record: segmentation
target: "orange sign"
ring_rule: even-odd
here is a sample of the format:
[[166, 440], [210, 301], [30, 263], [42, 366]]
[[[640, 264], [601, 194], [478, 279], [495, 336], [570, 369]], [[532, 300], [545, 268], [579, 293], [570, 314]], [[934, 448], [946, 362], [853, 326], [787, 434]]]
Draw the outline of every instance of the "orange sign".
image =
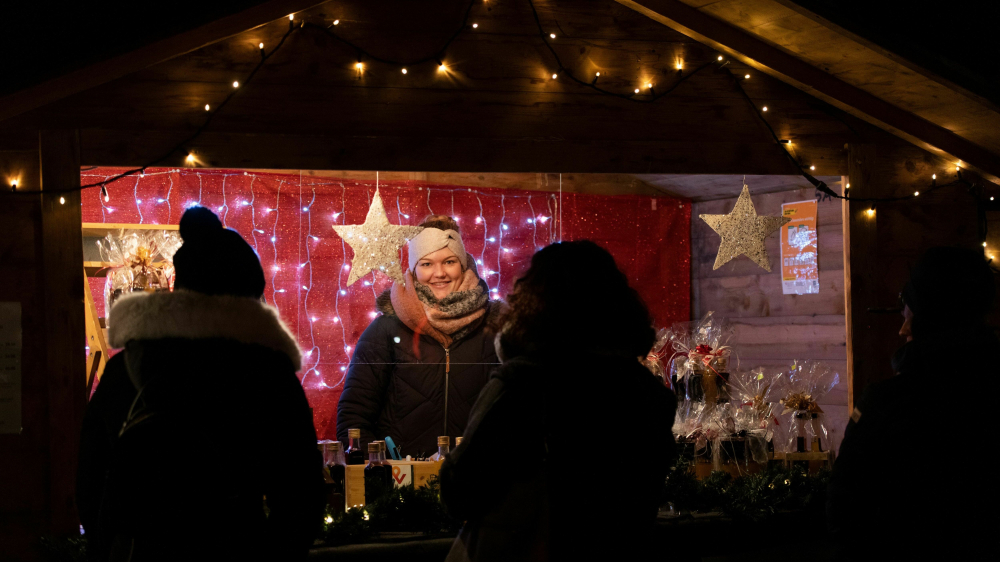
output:
[[816, 200], [782, 204], [783, 216], [791, 220], [781, 230], [782, 286], [784, 294], [817, 294], [819, 289], [818, 274], [817, 211], [818, 205]]

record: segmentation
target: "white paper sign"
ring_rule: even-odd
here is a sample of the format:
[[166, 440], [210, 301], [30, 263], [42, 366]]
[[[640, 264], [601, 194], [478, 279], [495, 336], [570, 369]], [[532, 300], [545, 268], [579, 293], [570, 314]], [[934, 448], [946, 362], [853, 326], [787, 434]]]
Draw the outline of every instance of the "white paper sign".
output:
[[22, 347], [21, 304], [17, 302], [0, 302], [0, 434], [18, 434], [22, 431], [21, 422], [21, 351]]
[[407, 464], [392, 464], [392, 475], [394, 486], [397, 487], [407, 486], [412, 484], [412, 473], [413, 465]]

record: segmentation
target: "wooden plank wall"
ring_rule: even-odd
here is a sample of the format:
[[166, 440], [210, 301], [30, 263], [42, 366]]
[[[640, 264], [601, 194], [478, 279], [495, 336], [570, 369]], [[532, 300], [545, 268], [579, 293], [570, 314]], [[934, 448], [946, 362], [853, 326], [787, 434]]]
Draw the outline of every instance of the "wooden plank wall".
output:
[[[772, 234], [767, 240], [767, 250], [772, 263], [772, 272], [768, 273], [743, 256], [713, 271], [713, 267], [720, 239], [698, 216], [702, 214], [719, 214], [731, 211], [736, 201], [735, 197], [692, 203], [692, 319], [699, 319], [710, 310], [733, 321], [735, 333], [731, 342], [738, 354], [740, 369], [751, 369], [758, 366], [775, 368], [788, 365], [794, 360], [820, 360], [834, 367], [840, 375], [840, 385], [820, 401], [829, 421], [834, 447], [839, 446], [847, 419], [847, 380], [842, 211], [841, 201], [822, 201], [818, 207], [818, 226], [820, 293], [815, 295], [783, 295], [781, 286], [779, 237]], [[782, 203], [815, 199], [815, 190], [811, 188], [795, 188], [793, 183], [790, 190], [752, 196], [758, 214], [780, 215]], [[734, 195], [739, 194], [739, 180], [733, 186]]]

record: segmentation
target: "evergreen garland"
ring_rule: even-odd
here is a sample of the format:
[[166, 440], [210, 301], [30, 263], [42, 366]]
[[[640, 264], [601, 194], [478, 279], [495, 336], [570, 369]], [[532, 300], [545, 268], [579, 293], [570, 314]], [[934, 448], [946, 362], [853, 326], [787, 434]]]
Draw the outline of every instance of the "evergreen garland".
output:
[[755, 522], [763, 521], [780, 511], [799, 511], [822, 512], [825, 502], [830, 473], [826, 468], [815, 475], [809, 475], [800, 467], [770, 466], [760, 473], [741, 476], [734, 479], [728, 472], [714, 472], [703, 481], [698, 481], [691, 472], [688, 462], [680, 462], [669, 474], [663, 493], [663, 503], [670, 502], [680, 512], [720, 512], [734, 519]]

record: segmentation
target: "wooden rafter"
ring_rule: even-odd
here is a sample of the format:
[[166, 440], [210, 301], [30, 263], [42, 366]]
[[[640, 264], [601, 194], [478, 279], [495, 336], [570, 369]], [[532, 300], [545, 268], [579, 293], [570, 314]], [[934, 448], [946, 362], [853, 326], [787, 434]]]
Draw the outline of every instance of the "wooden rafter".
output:
[[702, 12], [678, 0], [615, 0], [620, 3], [702, 43], [712, 47], [737, 59], [760, 71], [775, 77], [903, 139], [941, 156], [959, 160], [996, 178], [1000, 173], [1000, 156], [938, 125], [911, 113], [817, 68], [781, 48], [766, 42], [745, 31]]
[[317, 0], [272, 0], [254, 7], [212, 22], [187, 32], [172, 36], [123, 55], [106, 60], [0, 98], [0, 121], [23, 113], [108, 82], [246, 31], [287, 15], [307, 9], [322, 3]]

